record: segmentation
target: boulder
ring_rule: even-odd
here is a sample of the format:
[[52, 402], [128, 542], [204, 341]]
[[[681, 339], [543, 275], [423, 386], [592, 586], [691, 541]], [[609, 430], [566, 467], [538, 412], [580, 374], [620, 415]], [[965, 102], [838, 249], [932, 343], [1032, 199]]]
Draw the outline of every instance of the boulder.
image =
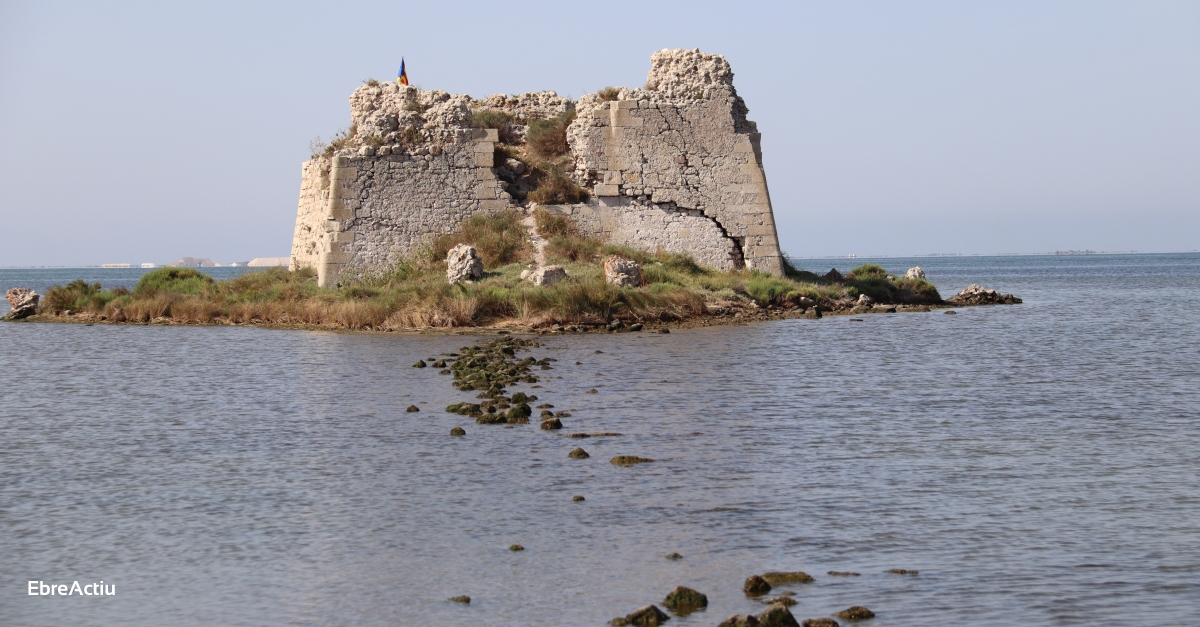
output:
[[959, 305], [1009, 304], [1020, 304], [1022, 300], [1010, 294], [1001, 294], [994, 290], [986, 289], [976, 284], [972, 284], [947, 300], [948, 303]]
[[743, 588], [745, 594], [753, 596], [759, 596], [767, 593], [772, 589], [771, 585], [762, 577], [758, 575], [752, 575], [746, 579]]
[[798, 603], [794, 598], [787, 596], [779, 596], [768, 599], [762, 601], [765, 605], [781, 604], [788, 607], [794, 606]]
[[856, 307], [871, 307], [875, 301], [871, 297], [865, 294], [861, 294], [858, 299], [856, 303]]
[[849, 608], [833, 615], [837, 617], [850, 620], [861, 620], [873, 618], [875, 615], [872, 611], [865, 607], [861, 606], [853, 606]]
[[466, 435], [465, 430], [460, 427], [455, 427], [450, 430], [450, 435], [455, 436], [462, 436]]
[[811, 583], [815, 580], [809, 575], [800, 571], [793, 571], [791, 572], [770, 572], [764, 573], [761, 577], [767, 582], [773, 585], [788, 583]]
[[803, 308], [808, 308], [816, 306], [817, 302], [811, 298], [802, 296], [797, 301], [797, 305]]
[[780, 604], [773, 604], [765, 610], [757, 615], [758, 622], [761, 627], [800, 627], [800, 626], [786, 605]]
[[830, 618], [816, 618], [814, 619], [806, 619], [801, 623], [802, 627], [840, 627], [836, 621]]
[[617, 256], [610, 256], [604, 262], [605, 279], [608, 284], [625, 287], [640, 287], [643, 283], [643, 278], [640, 266], [636, 262]]
[[528, 278], [534, 285], [544, 286], [550, 286], [568, 277], [564, 267], [557, 265], [541, 267], [531, 272]]
[[585, 450], [580, 447], [576, 447], [576, 448], [569, 452], [568, 457], [575, 459], [586, 459], [590, 457], [590, 456]]
[[28, 288], [12, 288], [6, 292], [6, 298], [12, 310], [4, 318], [12, 320], [22, 319], [31, 316], [36, 313], [40, 297], [38, 293]]
[[683, 586], [677, 586], [664, 598], [663, 605], [678, 614], [686, 614], [694, 611], [700, 608], [706, 608], [708, 604], [707, 596], [693, 589]]
[[458, 595], [460, 596], [451, 597], [449, 600], [453, 602], [468, 604], [470, 604], [471, 600], [470, 596], [464, 595]]
[[844, 281], [844, 276], [834, 268], [824, 275], [824, 278], [835, 281]]
[[450, 250], [447, 256], [447, 281], [452, 284], [461, 281], [477, 281], [483, 277], [483, 263], [475, 247], [460, 243]]
[[905, 275], [905, 278], [910, 279], [920, 279], [924, 280], [926, 277], [925, 273], [921, 267], [917, 266], [908, 269]]
[[544, 430], [555, 430], [562, 429], [562, 424], [560, 420], [556, 417], [548, 420], [543, 420], [540, 424], [540, 428]]
[[721, 622], [718, 627], [759, 627], [758, 619], [753, 615], [734, 615]]

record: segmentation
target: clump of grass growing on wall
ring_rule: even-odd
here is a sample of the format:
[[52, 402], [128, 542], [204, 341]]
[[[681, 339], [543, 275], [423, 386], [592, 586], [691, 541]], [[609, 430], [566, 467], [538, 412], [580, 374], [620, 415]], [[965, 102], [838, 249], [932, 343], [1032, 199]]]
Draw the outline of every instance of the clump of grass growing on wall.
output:
[[601, 102], [618, 100], [620, 91], [618, 87], [607, 86], [599, 91], [596, 94]]
[[575, 118], [575, 110], [572, 108], [560, 114], [548, 119], [531, 121], [525, 138], [528, 149], [540, 158], [549, 159], [565, 154], [570, 150], [566, 137], [567, 128]]
[[587, 201], [588, 196], [587, 192], [578, 186], [572, 178], [565, 173], [563, 164], [551, 161], [542, 161], [537, 163], [532, 167], [533, 177], [536, 182], [536, 187], [528, 196], [529, 200], [541, 204], [569, 204]]
[[483, 108], [472, 112], [471, 119], [473, 128], [486, 129], [497, 129], [500, 142], [507, 144], [515, 144], [518, 140], [513, 128], [513, 116], [505, 111]]

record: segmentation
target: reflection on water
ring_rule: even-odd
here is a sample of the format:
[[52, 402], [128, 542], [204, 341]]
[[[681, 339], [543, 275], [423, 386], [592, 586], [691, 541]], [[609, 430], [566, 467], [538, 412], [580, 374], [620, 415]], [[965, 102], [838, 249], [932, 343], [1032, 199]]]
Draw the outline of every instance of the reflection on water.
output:
[[[319, 333], [232, 328], [0, 324], [0, 485], [0, 622], [6, 625], [459, 625], [600, 625], [687, 584], [709, 595], [709, 609], [671, 623], [702, 626], [763, 607], [739, 592], [745, 576], [769, 570], [805, 570], [818, 582], [794, 587], [800, 619], [865, 604], [879, 615], [870, 624], [1060, 625], [1190, 623], [1200, 591], [1200, 495], [1197, 490], [1200, 255], [919, 260], [946, 295], [974, 281], [1024, 297], [1025, 305], [929, 313], [787, 321], [673, 333], [554, 337], [532, 353], [559, 359], [534, 393], [573, 415], [558, 434], [526, 426], [479, 426], [441, 409], [469, 397], [432, 369], [412, 369], [415, 360], [454, 350], [471, 338]], [[30, 597], [25, 582], [101, 581], [118, 587], [113, 597]], [[617, 453], [658, 460], [627, 469], [607, 463]], [[616, 431], [621, 437], [568, 439], [580, 432]], [[566, 458], [575, 445], [592, 453], [587, 461]], [[911, 260], [883, 260], [889, 271], [903, 271]], [[888, 568], [918, 569], [916, 577], [884, 574]], [[445, 601], [458, 593], [472, 596], [469, 607]], [[829, 577], [828, 570], [861, 572], [861, 577]], [[456, 424], [468, 430], [464, 439], [447, 435]]]

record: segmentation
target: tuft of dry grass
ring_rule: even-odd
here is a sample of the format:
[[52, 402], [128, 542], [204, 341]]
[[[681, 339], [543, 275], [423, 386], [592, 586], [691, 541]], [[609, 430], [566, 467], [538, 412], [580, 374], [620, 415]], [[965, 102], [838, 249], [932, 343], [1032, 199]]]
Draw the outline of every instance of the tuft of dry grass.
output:
[[541, 161], [532, 166], [533, 177], [536, 182], [536, 188], [528, 194], [528, 199], [539, 204], [567, 204], [583, 202], [587, 200], [589, 194], [584, 190], [568, 175], [564, 171], [564, 165], [554, 161]]
[[607, 86], [596, 93], [601, 102], [618, 100], [621, 88]]

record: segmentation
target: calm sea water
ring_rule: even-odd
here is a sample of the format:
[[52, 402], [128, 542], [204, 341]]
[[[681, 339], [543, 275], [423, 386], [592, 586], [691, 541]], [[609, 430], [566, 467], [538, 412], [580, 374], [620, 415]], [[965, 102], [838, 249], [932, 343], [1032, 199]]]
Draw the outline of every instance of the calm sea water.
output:
[[[0, 324], [0, 586], [0, 625], [602, 625], [685, 584], [709, 595], [709, 609], [670, 623], [700, 626], [764, 607], [739, 592], [745, 576], [769, 570], [805, 570], [817, 583], [794, 586], [797, 618], [826, 616], [854, 604], [878, 613], [870, 625], [1195, 625], [1200, 582], [1200, 255], [880, 259], [893, 272], [920, 263], [946, 296], [973, 282], [1018, 294], [1025, 305], [940, 312], [797, 320], [678, 332], [552, 338], [531, 354], [559, 359], [534, 393], [573, 415], [558, 434], [527, 427], [479, 426], [441, 409], [470, 397], [415, 360], [454, 350], [473, 338], [326, 333], [234, 328]], [[116, 585], [115, 597], [29, 597], [27, 581]], [[629, 469], [607, 463], [617, 453], [657, 459]], [[620, 431], [621, 437], [568, 439], [567, 432]], [[833, 261], [804, 261], [808, 269], [826, 271]], [[584, 446], [591, 459], [568, 459], [573, 447]], [[445, 600], [461, 593], [473, 597], [469, 607]], [[890, 568], [917, 569], [918, 576], [884, 574]], [[829, 577], [829, 570], [860, 572], [860, 577]], [[462, 439], [447, 435], [453, 425], [468, 430]]]

